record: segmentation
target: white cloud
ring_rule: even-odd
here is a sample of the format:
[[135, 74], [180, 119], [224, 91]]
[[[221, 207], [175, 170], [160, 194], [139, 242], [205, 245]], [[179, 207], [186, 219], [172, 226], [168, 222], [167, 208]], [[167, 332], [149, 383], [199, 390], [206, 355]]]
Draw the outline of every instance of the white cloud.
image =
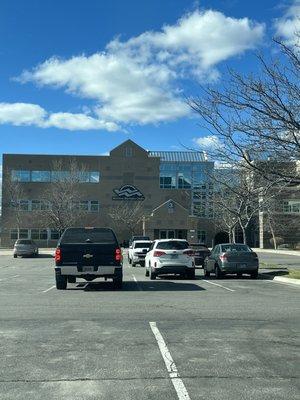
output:
[[213, 135], [209, 135], [207, 136], [196, 138], [193, 139], [194, 143], [204, 150], [212, 150], [216, 148], [221, 146], [221, 143], [217, 136]]
[[81, 113], [77, 114], [69, 113], [48, 113], [41, 107], [39, 105], [26, 103], [0, 103], [0, 124], [11, 124], [17, 126], [25, 125], [30, 126], [35, 126], [43, 128], [53, 127], [70, 130], [83, 130], [100, 129], [110, 131], [120, 130], [119, 126], [113, 122], [107, 122]]
[[10, 124], [19, 126], [20, 125], [35, 125], [40, 126], [43, 122], [46, 115], [46, 111], [38, 105], [26, 103], [0, 103], [0, 124]]
[[299, 45], [299, 37], [296, 36], [296, 33], [300, 34], [300, 0], [294, 0], [293, 4], [289, 7], [283, 16], [275, 21], [275, 25], [276, 35], [283, 39], [288, 45], [295, 45], [297, 42]]
[[[175, 25], [166, 25], [158, 32], [147, 32], [123, 42], [117, 38], [108, 44], [105, 51], [88, 56], [82, 55], [65, 60], [54, 57], [39, 65], [31, 71], [26, 71], [17, 79], [23, 83], [32, 81], [39, 85], [64, 89], [68, 93], [95, 101], [94, 113], [102, 123], [126, 123], [147, 124], [173, 120], [190, 115], [190, 110], [181, 96], [182, 79], [215, 80], [219, 77], [217, 64], [257, 46], [264, 34], [264, 25], [252, 22], [247, 18], [238, 19], [226, 17], [222, 13], [210, 10], [202, 12], [198, 11], [183, 16]], [[81, 121], [84, 126], [89, 126], [89, 121]], [[59, 116], [60, 121], [64, 118]]]

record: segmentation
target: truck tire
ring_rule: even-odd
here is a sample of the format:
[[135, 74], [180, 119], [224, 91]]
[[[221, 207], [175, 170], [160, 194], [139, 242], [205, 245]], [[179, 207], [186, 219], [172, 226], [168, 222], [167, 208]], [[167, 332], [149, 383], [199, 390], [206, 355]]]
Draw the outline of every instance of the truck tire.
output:
[[191, 280], [195, 279], [195, 269], [191, 269], [193, 270], [187, 270], [186, 273], [186, 278]]
[[76, 276], [68, 276], [67, 280], [69, 284], [70, 283], [76, 283]]
[[114, 278], [113, 279], [113, 285], [115, 289], [122, 289], [123, 283], [122, 277], [116, 277]]
[[251, 271], [250, 277], [251, 275], [251, 279], [257, 279], [258, 277], [258, 269], [256, 270], [252, 272]]
[[204, 277], [210, 277], [210, 271], [207, 271], [204, 267]]
[[15, 258], [17, 258], [17, 255], [15, 254], [12, 256]]
[[60, 275], [56, 275], [56, 288], [59, 290], [65, 290], [67, 287], [67, 277], [65, 276]]
[[149, 271], [147, 268], [145, 271], [145, 276], [148, 277], [149, 277]]

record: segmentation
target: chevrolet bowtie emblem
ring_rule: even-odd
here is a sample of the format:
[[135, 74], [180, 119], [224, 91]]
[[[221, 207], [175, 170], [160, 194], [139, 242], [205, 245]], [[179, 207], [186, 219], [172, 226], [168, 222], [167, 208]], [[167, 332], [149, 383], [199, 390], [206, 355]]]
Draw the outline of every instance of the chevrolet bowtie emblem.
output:
[[90, 254], [84, 254], [83, 257], [86, 258], [91, 258], [94, 256]]

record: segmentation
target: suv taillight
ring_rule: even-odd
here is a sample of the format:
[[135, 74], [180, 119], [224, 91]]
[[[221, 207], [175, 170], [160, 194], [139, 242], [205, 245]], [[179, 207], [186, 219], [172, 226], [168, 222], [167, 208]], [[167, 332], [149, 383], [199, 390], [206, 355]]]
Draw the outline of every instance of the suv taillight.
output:
[[159, 257], [165, 255], [166, 253], [162, 251], [154, 251], [153, 257], [154, 256], [155, 257]]
[[192, 250], [187, 250], [183, 252], [183, 254], [188, 256], [193, 257], [194, 255], [194, 251]]
[[227, 257], [226, 253], [224, 253], [219, 256], [219, 257], [222, 262], [223, 262], [227, 261]]
[[121, 261], [122, 259], [122, 255], [120, 247], [119, 249], [118, 247], [115, 251], [115, 261]]
[[56, 248], [55, 253], [55, 261], [57, 262], [61, 261], [61, 250], [60, 248]]

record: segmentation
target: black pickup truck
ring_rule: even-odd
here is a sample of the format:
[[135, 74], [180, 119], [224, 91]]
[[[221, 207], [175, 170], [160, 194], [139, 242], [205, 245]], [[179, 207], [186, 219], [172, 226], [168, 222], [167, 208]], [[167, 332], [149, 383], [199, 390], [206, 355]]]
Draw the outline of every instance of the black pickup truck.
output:
[[100, 277], [109, 278], [113, 280], [114, 287], [118, 289], [122, 288], [123, 275], [122, 264], [122, 253], [115, 235], [112, 229], [106, 228], [87, 227], [85, 228], [69, 228], [65, 230], [58, 243], [55, 253], [55, 267], [56, 289], [63, 290], [67, 288], [67, 283], [75, 283], [77, 278], [81, 278], [90, 281]]

